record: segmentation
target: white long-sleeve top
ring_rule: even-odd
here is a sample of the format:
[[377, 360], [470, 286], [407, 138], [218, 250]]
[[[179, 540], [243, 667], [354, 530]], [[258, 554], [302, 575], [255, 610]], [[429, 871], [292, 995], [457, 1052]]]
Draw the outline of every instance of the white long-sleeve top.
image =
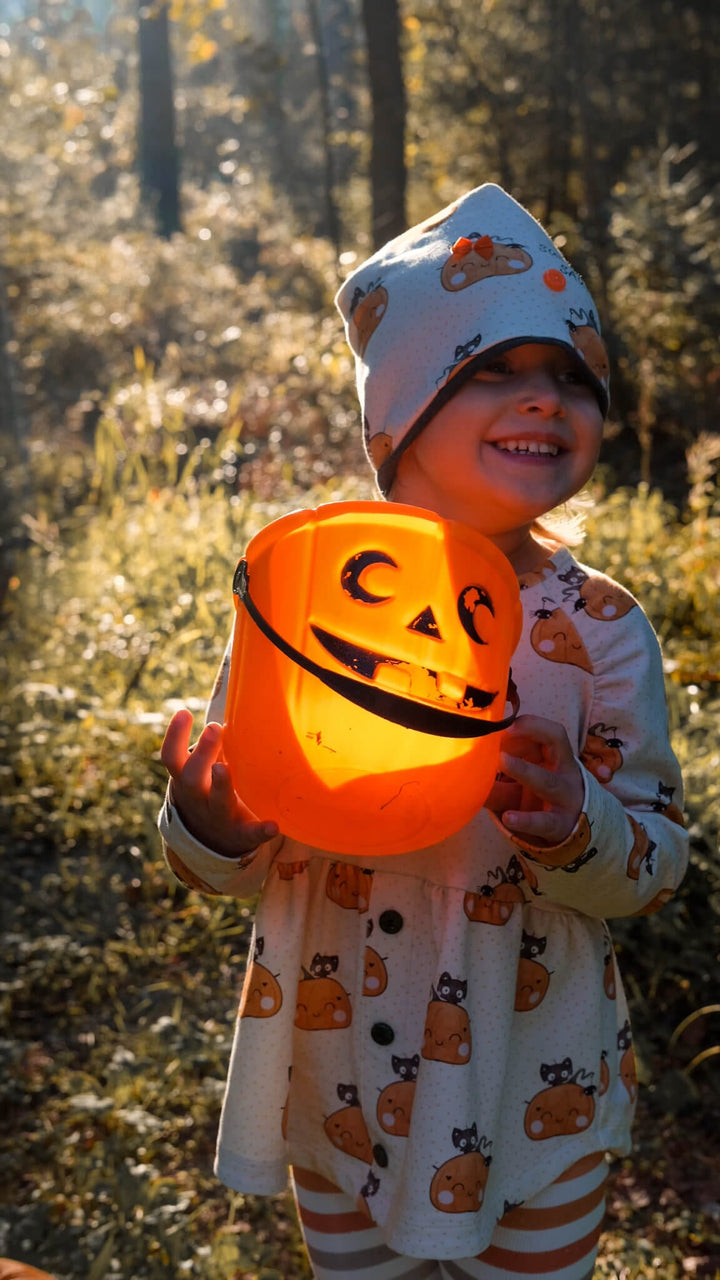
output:
[[[512, 663], [522, 711], [563, 723], [581, 765], [585, 788], [582, 813], [574, 832], [560, 847], [539, 849], [510, 836], [486, 809], [444, 842], [409, 854], [379, 857], [345, 857], [279, 837], [237, 861], [222, 857], [190, 835], [168, 797], [159, 819], [169, 865], [182, 882], [202, 891], [245, 898], [260, 894], [220, 1124], [216, 1172], [230, 1187], [253, 1194], [276, 1193], [285, 1187], [288, 1163], [311, 1168], [343, 1188], [380, 1225], [391, 1248], [416, 1257], [449, 1258], [478, 1254], [506, 1210], [543, 1190], [580, 1157], [599, 1150], [626, 1153], [637, 1088], [627, 1007], [605, 918], [650, 913], [673, 896], [688, 861], [679, 769], [669, 743], [660, 652], [653, 630], [637, 602], [619, 585], [580, 564], [563, 548], [540, 570], [521, 579], [525, 627]], [[223, 721], [228, 654], [208, 709], [208, 719]]]

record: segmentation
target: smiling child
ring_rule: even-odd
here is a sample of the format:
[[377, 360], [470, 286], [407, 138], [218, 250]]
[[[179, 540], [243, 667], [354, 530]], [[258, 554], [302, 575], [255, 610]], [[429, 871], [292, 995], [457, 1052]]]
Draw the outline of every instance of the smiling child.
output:
[[522, 713], [502, 738], [501, 773], [486, 805], [466, 826], [439, 844], [391, 857], [351, 857], [298, 844], [246, 808], [221, 757], [227, 661], [208, 709], [208, 724], [190, 751], [191, 713], [174, 716], [162, 750], [172, 780], [159, 822], [171, 868], [185, 883], [208, 892], [260, 897], [220, 1127], [217, 1176], [239, 1191], [269, 1195], [283, 1190], [290, 1165], [308, 1252], [319, 1280], [516, 1280], [523, 1277], [590, 1280], [603, 1219], [607, 1153], [627, 1153], [637, 1087], [628, 1014], [606, 918], [652, 913], [674, 895], [688, 859], [679, 769], [669, 744], [659, 645], [636, 599], [604, 575], [579, 563], [541, 520], [583, 488], [597, 461], [608, 402], [608, 364], [592, 297], [541, 226], [501, 188], [486, 184], [392, 242], [356, 270], [337, 295], [356, 365], [367, 451], [384, 496], [460, 521], [488, 537], [510, 559], [521, 588], [525, 627], [512, 663]]

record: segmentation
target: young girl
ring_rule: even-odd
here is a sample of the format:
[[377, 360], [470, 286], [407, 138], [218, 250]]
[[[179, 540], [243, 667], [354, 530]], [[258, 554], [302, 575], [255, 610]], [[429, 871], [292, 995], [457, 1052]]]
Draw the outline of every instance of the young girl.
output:
[[522, 713], [502, 738], [501, 772], [485, 808], [464, 828], [438, 845], [391, 857], [349, 857], [297, 844], [245, 808], [221, 759], [227, 657], [209, 708], [208, 723], [190, 752], [191, 714], [179, 711], [168, 729], [162, 756], [172, 778], [160, 822], [170, 868], [188, 885], [208, 892], [260, 898], [221, 1122], [217, 1175], [239, 1191], [267, 1195], [283, 1190], [290, 1165], [310, 1259], [320, 1280], [397, 1280], [528, 1277], [585, 1280], [592, 1274], [604, 1208], [606, 1153], [626, 1153], [637, 1087], [627, 1010], [605, 918], [655, 912], [677, 890], [687, 862], [678, 767], [669, 745], [659, 645], [639, 605], [622, 587], [578, 562], [538, 521], [585, 485], [597, 461], [608, 398], [608, 366], [591, 296], [539, 224], [503, 190], [486, 184], [386, 246], [348, 278], [337, 298], [356, 359], [366, 443], [383, 495], [473, 526], [504, 551], [519, 577], [526, 623], [512, 666]]

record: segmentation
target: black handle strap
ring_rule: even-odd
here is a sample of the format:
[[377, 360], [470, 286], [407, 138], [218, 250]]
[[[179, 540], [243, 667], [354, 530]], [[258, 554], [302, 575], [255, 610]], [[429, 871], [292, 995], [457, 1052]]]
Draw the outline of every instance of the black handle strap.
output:
[[283, 638], [262, 615], [250, 596], [247, 561], [243, 558], [239, 562], [233, 579], [233, 591], [243, 603], [253, 621], [272, 644], [295, 663], [345, 699], [384, 719], [410, 729], [436, 736], [455, 738], [477, 738], [506, 729], [513, 723], [519, 711], [519, 696], [510, 672], [508, 682], [507, 698], [512, 708], [511, 715], [500, 721], [486, 721], [428, 706], [325, 668], [303, 654]]

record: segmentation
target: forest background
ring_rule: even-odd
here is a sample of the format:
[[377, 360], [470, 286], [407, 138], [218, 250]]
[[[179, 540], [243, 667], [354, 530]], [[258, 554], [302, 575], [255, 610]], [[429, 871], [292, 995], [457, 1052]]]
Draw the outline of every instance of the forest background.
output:
[[598, 1274], [603, 1280], [720, 1276], [719, 1014], [720, 642], [720, 491], [717, 481], [720, 277], [720, 9], [702, 0], [302, 0], [173, 0], [172, 4], [6, 0], [0, 7], [0, 570], [1, 611], [0, 840], [4, 859], [0, 991], [0, 1252], [44, 1266], [63, 1280], [307, 1277], [291, 1202], [230, 1194], [211, 1177], [214, 1137], [252, 905], [205, 899], [172, 883], [160, 859], [154, 821], [164, 782], [157, 749], [173, 708], [187, 702], [200, 717], [229, 626], [232, 569], [249, 535], [286, 510], [336, 498], [370, 497], [349, 358], [331, 297], [341, 278], [381, 240], [484, 180], [500, 181], [539, 216], [587, 279], [598, 302], [615, 369], [613, 406], [581, 556], [624, 581], [640, 598], [662, 638], [673, 738], [685, 772], [693, 863], [680, 895], [659, 915], [612, 925], [631, 1001], [642, 1083], [635, 1153], [615, 1166]]

